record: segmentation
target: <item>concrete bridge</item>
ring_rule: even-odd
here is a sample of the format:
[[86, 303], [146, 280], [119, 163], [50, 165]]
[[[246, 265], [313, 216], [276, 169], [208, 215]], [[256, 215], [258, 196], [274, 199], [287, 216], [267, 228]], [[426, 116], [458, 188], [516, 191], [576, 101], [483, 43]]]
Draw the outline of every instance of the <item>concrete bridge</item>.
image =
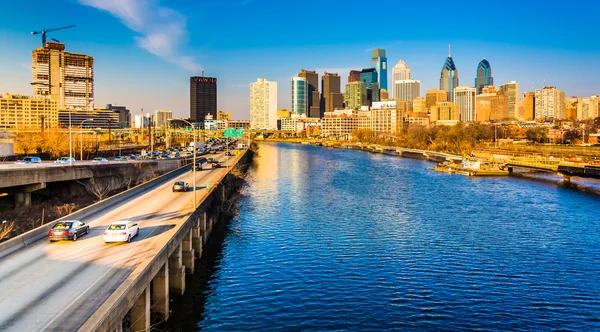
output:
[[67, 164], [20, 165], [10, 164], [18, 167], [6, 167], [0, 168], [0, 193], [15, 195], [15, 202], [17, 206], [27, 206], [31, 204], [31, 192], [46, 190], [47, 194], [64, 192], [68, 193], [77, 192], [77, 187], [81, 188], [82, 183], [86, 184], [88, 179], [94, 179], [96, 183], [111, 189], [121, 189], [123, 185], [133, 184], [142, 180], [150, 179], [157, 175], [176, 169], [190, 162], [191, 160], [179, 159], [171, 160], [143, 161], [114, 162], [104, 163], [79, 162], [71, 166]]
[[[43, 331], [47, 330], [82, 331], [149, 331], [151, 322], [169, 319], [169, 297], [185, 293], [185, 275], [195, 272], [195, 259], [200, 257], [219, 215], [221, 204], [233, 190], [231, 168], [206, 169], [197, 172], [197, 201], [191, 191], [183, 193], [172, 193], [171, 186], [175, 179], [193, 183], [191, 167], [186, 166], [151, 181], [78, 211], [62, 219], [78, 219], [91, 226], [90, 233], [73, 242], [47, 243], [46, 234], [52, 223], [0, 244], [0, 331]], [[117, 244], [105, 244], [101, 236], [108, 225], [117, 220], [136, 221], [140, 226], [140, 233], [131, 243]], [[229, 167], [246, 162], [249, 155], [245, 153], [238, 157], [229, 157]], [[216, 158], [224, 162], [228, 159], [219, 153]]]

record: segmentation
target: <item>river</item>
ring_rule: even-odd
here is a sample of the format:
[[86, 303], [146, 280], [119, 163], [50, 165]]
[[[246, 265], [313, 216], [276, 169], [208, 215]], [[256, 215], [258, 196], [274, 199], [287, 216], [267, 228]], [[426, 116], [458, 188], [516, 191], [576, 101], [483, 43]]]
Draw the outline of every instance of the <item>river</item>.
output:
[[239, 215], [224, 224], [211, 241], [184, 296], [174, 311], [168, 330], [238, 331], [243, 330], [349, 330], [354, 331], [377, 330], [600, 330], [600, 204], [598, 197], [548, 183], [511, 177], [476, 178], [430, 171], [431, 163], [378, 154], [284, 143], [263, 143], [248, 174], [248, 183], [239, 202]]

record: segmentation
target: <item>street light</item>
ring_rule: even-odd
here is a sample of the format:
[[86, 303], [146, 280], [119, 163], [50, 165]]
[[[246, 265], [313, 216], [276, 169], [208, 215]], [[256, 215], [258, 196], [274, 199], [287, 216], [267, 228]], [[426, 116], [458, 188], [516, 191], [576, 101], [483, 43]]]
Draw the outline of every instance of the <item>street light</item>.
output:
[[95, 119], [91, 118], [93, 119], [87, 119], [82, 121], [80, 125], [80, 160], [83, 161], [83, 123], [87, 121], [92, 121]]
[[193, 190], [194, 198], [193, 207], [195, 210], [197, 201], [196, 198], [196, 150], [197, 152], [196, 146], [197, 144], [196, 139], [197, 139], [196, 135], [196, 131], [192, 123], [188, 122], [187, 120], [181, 119], [167, 119], [167, 121], [179, 120], [189, 124], [192, 127], [194, 140], [193, 145], [193, 167], [192, 165], [193, 173]]

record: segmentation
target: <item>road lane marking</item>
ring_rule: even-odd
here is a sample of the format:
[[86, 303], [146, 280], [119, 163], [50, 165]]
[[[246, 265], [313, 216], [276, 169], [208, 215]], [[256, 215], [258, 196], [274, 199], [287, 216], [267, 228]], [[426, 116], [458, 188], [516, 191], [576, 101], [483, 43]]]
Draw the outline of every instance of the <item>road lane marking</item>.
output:
[[[44, 331], [60, 317], [76, 302], [107, 275], [107, 274], [113, 270], [115, 266], [121, 262], [124, 258], [129, 257], [130, 252], [137, 248], [140, 244], [154, 232], [159, 227], [155, 228], [149, 233], [140, 241], [128, 251], [104, 273], [82, 292], [60, 312], [49, 322], [39, 331]], [[117, 288], [123, 284], [121, 283]]]
[[154, 204], [158, 202], [158, 199], [154, 201], [151, 203]]
[[79, 249], [73, 253], [71, 254], [74, 255], [76, 254], [88, 246], [90, 244], [86, 244], [86, 245]]

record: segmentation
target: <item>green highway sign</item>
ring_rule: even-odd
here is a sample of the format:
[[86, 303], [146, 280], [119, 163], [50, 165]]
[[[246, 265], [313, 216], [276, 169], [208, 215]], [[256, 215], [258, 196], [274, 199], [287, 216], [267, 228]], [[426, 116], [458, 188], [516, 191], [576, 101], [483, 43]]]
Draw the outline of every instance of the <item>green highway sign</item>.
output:
[[194, 129], [191, 127], [186, 127], [185, 126], [184, 131], [191, 131]]
[[235, 137], [244, 137], [244, 129], [241, 127], [239, 128], [235, 131]]
[[235, 137], [235, 133], [236, 134], [235, 128], [229, 128], [224, 130], [224, 137]]
[[210, 189], [210, 184], [206, 184], [206, 189]]

